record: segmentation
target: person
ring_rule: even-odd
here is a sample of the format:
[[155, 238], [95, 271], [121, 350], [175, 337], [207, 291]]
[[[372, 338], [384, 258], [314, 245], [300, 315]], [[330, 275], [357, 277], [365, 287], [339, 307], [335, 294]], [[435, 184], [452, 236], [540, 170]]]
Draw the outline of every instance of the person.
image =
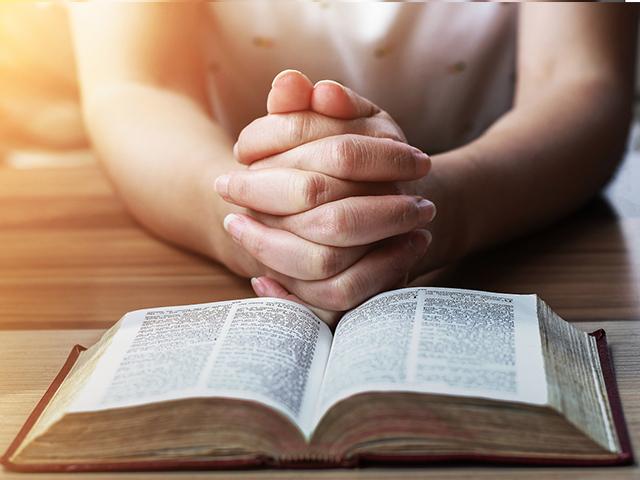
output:
[[636, 27], [635, 10], [620, 4], [419, 4], [298, 2], [130, 3], [91, 2], [70, 7], [86, 124], [91, 140], [119, 194], [135, 217], [156, 235], [219, 261], [238, 274], [250, 278], [257, 295], [288, 298], [311, 305], [330, 325], [342, 313], [381, 291], [404, 285], [407, 281], [465, 255], [544, 227], [570, 213], [594, 195], [612, 174], [623, 152], [631, 113]]

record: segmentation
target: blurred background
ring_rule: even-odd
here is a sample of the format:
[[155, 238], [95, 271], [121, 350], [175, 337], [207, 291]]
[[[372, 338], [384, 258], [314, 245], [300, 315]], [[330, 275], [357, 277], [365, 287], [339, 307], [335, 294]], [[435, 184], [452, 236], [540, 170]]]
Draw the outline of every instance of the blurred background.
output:
[[82, 122], [71, 38], [64, 4], [57, 2], [0, 2], [0, 162], [18, 168], [58, 165], [75, 165], [92, 161], [87, 138]]

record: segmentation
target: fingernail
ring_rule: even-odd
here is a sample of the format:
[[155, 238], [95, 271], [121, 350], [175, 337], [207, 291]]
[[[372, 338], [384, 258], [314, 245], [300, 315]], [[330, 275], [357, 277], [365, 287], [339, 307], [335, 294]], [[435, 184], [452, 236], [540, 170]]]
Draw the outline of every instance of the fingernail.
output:
[[238, 159], [238, 142], [234, 143], [232, 151], [234, 158]]
[[244, 219], [236, 214], [228, 214], [223, 221], [223, 228], [232, 236], [233, 240], [239, 243], [244, 226]]
[[419, 225], [423, 226], [433, 220], [436, 214], [436, 209], [435, 205], [431, 202], [423, 198], [418, 200], [417, 205], [419, 213]]
[[420, 229], [413, 231], [409, 238], [410, 245], [416, 256], [421, 257], [425, 254], [428, 247], [431, 242], [432, 238], [431, 233], [427, 230]]
[[228, 198], [228, 193], [230, 177], [227, 173], [216, 178], [214, 185], [216, 192], [224, 198]]
[[291, 73], [295, 73], [302, 74], [300, 71], [292, 69], [287, 69], [283, 71], [279, 73], [278, 73], [272, 82], [272, 88], [276, 86], [276, 84], [282, 80], [285, 76]]
[[258, 296], [263, 296], [265, 295], [264, 291], [264, 287], [260, 279], [259, 278], [253, 277], [250, 281], [253, 289]]
[[327, 79], [325, 80], [321, 80], [317, 82], [314, 84], [314, 88], [322, 84], [329, 84], [337, 86], [341, 88], [342, 90], [344, 87], [344, 86], [338, 82], [333, 80], [329, 80]]

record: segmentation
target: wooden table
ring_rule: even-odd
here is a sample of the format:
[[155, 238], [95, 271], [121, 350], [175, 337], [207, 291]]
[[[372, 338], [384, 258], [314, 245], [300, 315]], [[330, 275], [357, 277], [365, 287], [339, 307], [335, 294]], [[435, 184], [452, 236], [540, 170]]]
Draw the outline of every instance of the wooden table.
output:
[[[126, 311], [149, 306], [202, 302], [252, 296], [248, 283], [207, 260], [162, 243], [137, 226], [114, 195], [96, 164], [62, 168], [16, 169], [0, 165], [0, 450], [4, 451], [75, 343], [90, 345]], [[634, 445], [640, 445], [640, 154], [633, 150], [627, 156], [620, 173], [601, 198], [572, 217], [547, 230], [450, 267], [435, 276], [435, 284], [518, 293], [538, 292], [563, 317], [588, 331], [605, 327], [609, 338], [626, 417]], [[436, 467], [394, 470], [377, 469], [318, 471], [264, 471], [208, 473], [167, 473], [162, 476], [188, 478], [200, 476], [251, 478], [383, 478], [387, 477], [430, 478], [640, 478], [638, 467], [608, 468], [526, 468], [475, 466]], [[23, 475], [0, 471], [0, 478], [42, 478], [46, 475]], [[158, 474], [121, 474], [119, 478], [151, 478]], [[111, 477], [115, 475], [82, 474], [73, 478]]]

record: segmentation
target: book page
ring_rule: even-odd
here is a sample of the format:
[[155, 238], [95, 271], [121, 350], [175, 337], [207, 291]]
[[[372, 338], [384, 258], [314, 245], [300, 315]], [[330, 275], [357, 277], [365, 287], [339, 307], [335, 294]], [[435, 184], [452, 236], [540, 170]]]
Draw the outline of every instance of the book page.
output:
[[408, 288], [381, 294], [346, 314], [337, 326], [318, 404], [316, 422], [336, 402], [349, 396], [368, 391], [397, 391], [431, 393], [508, 400], [543, 405], [547, 400], [547, 388], [534, 295], [512, 295], [466, 290], [438, 288]]
[[313, 413], [332, 339], [330, 329], [306, 308], [290, 301], [266, 298], [134, 311], [125, 316], [108, 349], [100, 359], [95, 370], [69, 409], [73, 412], [103, 410], [192, 397], [222, 397], [246, 399], [261, 402], [284, 413], [306, 433], [313, 419]]

